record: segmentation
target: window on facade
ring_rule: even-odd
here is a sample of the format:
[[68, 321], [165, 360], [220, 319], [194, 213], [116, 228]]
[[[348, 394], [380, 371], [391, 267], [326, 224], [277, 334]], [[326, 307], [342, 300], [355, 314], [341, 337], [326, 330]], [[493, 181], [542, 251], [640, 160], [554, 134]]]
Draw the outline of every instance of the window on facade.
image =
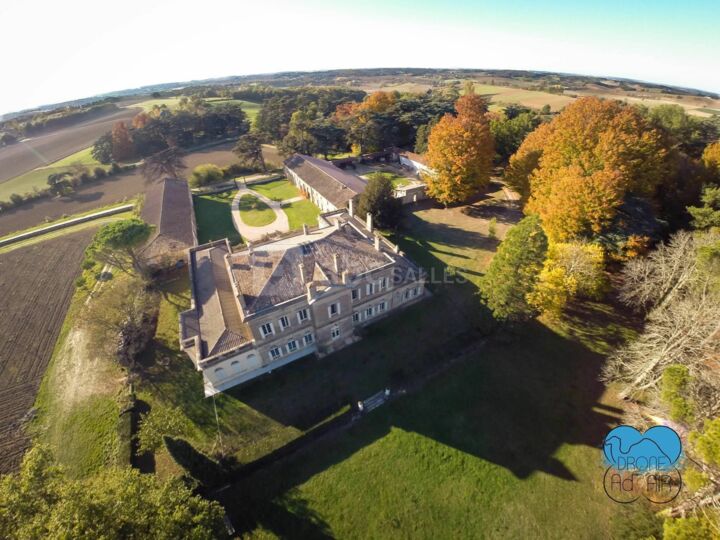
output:
[[366, 295], [371, 295], [373, 292], [373, 287], [372, 283], [367, 283], [366, 286]]
[[352, 318], [353, 322], [357, 323], [358, 322], [360, 321], [360, 313], [358, 312], [354, 312]]
[[282, 354], [281, 350], [279, 347], [275, 347], [269, 350], [271, 359], [274, 360], [280, 358]]
[[387, 279], [388, 278], [384, 277], [380, 280], [380, 290], [385, 290], [387, 287]]
[[305, 345], [309, 345], [313, 343], [314, 339], [314, 337], [312, 333], [308, 333], [304, 335], [304, 341]]
[[378, 311], [381, 312], [385, 311], [386, 307], [386, 302], [382, 301], [378, 306]]
[[287, 316], [282, 316], [279, 320], [280, 327], [284, 330], [290, 326], [289, 320]]
[[410, 290], [408, 289], [404, 291], [404, 299], [406, 299], [407, 300], [410, 296]]
[[337, 339], [340, 335], [340, 330], [339, 326], [336, 325], [332, 327], [331, 332], [331, 338], [333, 339]]
[[353, 289], [351, 292], [351, 297], [353, 301], [357, 300], [360, 296], [360, 290], [358, 289]]
[[366, 311], [366, 318], [371, 318], [373, 314], [373, 309], [371, 308], [367, 308]]
[[273, 327], [272, 323], [266, 323], [262, 325], [261, 325], [260, 329], [263, 337], [266, 337], [273, 334]]
[[412, 289], [412, 297], [417, 296], [418, 292], [418, 288], [416, 287]]
[[292, 340], [288, 342], [287, 347], [288, 353], [293, 352], [298, 349], [298, 344], [296, 340]]
[[303, 322], [309, 319], [307, 307], [303, 309], [299, 310], [297, 314], [299, 322]]
[[330, 317], [337, 315], [339, 312], [339, 304], [337, 303], [333, 303], [328, 306], [328, 313]]

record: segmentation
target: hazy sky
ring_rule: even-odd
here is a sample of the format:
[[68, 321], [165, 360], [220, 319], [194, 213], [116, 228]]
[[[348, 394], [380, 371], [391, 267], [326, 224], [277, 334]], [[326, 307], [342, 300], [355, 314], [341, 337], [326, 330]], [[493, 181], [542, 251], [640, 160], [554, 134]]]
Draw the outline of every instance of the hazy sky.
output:
[[594, 0], [560, 1], [521, 0], [413, 1], [279, 0], [124, 0], [112, 3], [104, 0], [0, 0], [0, 33], [3, 51], [0, 61], [0, 113], [149, 84], [274, 71], [375, 67], [444, 67], [528, 69], [626, 77], [720, 92], [720, 0]]

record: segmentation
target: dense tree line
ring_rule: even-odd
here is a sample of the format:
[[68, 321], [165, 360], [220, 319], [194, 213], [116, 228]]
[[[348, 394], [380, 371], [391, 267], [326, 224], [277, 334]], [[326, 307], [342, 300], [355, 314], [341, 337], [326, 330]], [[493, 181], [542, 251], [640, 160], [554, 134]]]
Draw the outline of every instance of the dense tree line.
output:
[[133, 119], [131, 127], [120, 121], [111, 130], [96, 141], [92, 153], [93, 157], [102, 163], [143, 158], [173, 147], [186, 148], [199, 144], [231, 136], [239, 136], [248, 132], [250, 125], [241, 106], [233, 104], [222, 104], [208, 107], [200, 97], [182, 97], [177, 109], [172, 111], [165, 106], [156, 106], [148, 112], [141, 112]]

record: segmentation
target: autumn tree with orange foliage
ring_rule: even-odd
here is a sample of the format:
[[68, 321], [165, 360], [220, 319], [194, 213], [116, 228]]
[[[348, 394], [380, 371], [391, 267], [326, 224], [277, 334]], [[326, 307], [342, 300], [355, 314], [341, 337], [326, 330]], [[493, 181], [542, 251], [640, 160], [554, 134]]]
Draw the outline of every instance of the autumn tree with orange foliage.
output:
[[702, 156], [702, 161], [715, 182], [720, 182], [720, 140], [710, 144], [704, 149]]
[[145, 127], [150, 120], [150, 116], [145, 112], [141, 112], [132, 118], [132, 122], [133, 128], [138, 129]]
[[494, 153], [494, 142], [491, 134], [487, 117], [487, 102], [481, 97], [473, 93], [468, 93], [457, 100], [455, 106], [458, 115], [447, 114], [433, 127], [428, 139], [427, 160], [434, 173], [426, 175], [427, 191], [429, 195], [445, 205], [465, 200], [489, 183]]
[[111, 132], [112, 146], [112, 156], [115, 161], [121, 161], [132, 157], [134, 150], [133, 143], [128, 129], [124, 122], [121, 121], [114, 124]]
[[607, 230], [628, 194], [648, 198], [653, 196], [667, 169], [668, 149], [664, 146], [661, 134], [651, 127], [637, 109], [620, 102], [590, 97], [580, 99], [565, 108], [562, 113], [549, 123], [541, 126], [528, 137], [511, 159], [507, 177], [509, 184], [529, 199], [525, 209], [527, 214], [538, 214], [542, 220], [544, 229], [550, 240], [563, 242], [579, 238], [596, 236]]

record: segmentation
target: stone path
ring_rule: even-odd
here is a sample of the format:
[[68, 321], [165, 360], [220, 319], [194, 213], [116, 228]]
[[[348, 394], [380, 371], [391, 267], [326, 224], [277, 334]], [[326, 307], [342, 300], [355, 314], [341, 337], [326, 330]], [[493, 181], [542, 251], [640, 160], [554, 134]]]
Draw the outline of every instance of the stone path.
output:
[[[289, 231], [289, 222], [287, 216], [283, 210], [280, 202], [274, 201], [261, 194], [252, 190], [245, 186], [239, 185], [237, 194], [233, 200], [231, 208], [232, 217], [234, 226], [244, 240], [256, 241], [261, 239], [265, 235], [277, 232], [283, 233]], [[275, 212], [275, 220], [271, 223], [265, 226], [260, 227], [250, 226], [243, 222], [239, 210], [239, 204], [240, 198], [244, 195], [252, 195], [266, 204]]]

